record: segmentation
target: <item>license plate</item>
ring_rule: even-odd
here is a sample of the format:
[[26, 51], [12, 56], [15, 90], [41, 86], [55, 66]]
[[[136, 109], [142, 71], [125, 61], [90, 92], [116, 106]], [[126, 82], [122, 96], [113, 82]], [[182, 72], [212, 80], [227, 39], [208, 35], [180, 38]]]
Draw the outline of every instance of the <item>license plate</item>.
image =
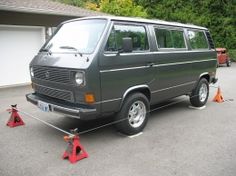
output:
[[39, 109], [40, 109], [45, 112], [49, 112], [50, 111], [49, 104], [41, 101], [38, 101], [38, 105]]

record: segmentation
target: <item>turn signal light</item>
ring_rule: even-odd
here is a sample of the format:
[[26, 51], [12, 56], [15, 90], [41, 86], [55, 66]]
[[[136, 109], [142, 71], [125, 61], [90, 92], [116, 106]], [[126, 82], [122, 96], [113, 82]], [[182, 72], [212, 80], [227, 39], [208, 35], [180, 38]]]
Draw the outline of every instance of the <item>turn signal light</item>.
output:
[[85, 96], [85, 102], [91, 104], [95, 102], [95, 98], [94, 94], [90, 93], [86, 93]]

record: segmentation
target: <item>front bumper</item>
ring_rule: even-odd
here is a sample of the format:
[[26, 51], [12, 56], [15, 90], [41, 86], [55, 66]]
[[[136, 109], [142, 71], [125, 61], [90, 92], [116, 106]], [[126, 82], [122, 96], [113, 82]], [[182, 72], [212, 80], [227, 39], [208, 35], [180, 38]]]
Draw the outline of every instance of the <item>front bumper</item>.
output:
[[39, 95], [35, 93], [29, 93], [31, 94], [26, 94], [26, 100], [37, 106], [38, 105], [38, 101], [41, 101], [47, 103], [49, 106], [49, 110], [52, 112], [56, 112], [67, 115], [74, 118], [85, 120], [93, 119], [97, 117], [95, 116], [98, 116], [96, 108], [88, 107], [84, 105], [73, 104], [71, 103], [66, 103], [59, 100], [56, 101], [55, 99]]

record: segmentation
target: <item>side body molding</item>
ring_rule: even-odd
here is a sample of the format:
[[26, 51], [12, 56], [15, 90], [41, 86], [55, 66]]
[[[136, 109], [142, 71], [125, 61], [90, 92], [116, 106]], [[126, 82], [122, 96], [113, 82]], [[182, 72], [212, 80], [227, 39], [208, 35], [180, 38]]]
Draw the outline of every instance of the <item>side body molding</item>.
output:
[[137, 90], [144, 89], [148, 89], [149, 91], [150, 92], [151, 92], [149, 86], [145, 84], [141, 85], [139, 85], [133, 86], [127, 89], [123, 95], [122, 100], [120, 106], [121, 107], [125, 99], [130, 92]]

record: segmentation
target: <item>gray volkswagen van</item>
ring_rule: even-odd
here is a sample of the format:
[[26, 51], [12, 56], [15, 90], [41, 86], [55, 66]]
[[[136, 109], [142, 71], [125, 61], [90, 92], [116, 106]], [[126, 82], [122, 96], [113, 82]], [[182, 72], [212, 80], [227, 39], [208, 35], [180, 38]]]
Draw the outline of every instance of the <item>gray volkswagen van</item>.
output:
[[200, 107], [207, 103], [209, 92], [209, 83], [216, 83], [216, 67], [217, 63], [214, 45], [208, 29], [200, 26], [155, 20], [151, 20], [121, 17], [103, 17], [93, 17], [83, 18], [67, 21], [61, 24], [57, 29], [54, 34], [45, 44], [34, 58], [30, 64], [30, 72], [32, 81], [32, 85], [34, 92], [26, 95], [27, 100], [36, 105], [44, 111], [52, 111], [62, 113], [66, 115], [84, 120], [94, 119], [106, 116], [115, 117], [116, 124], [117, 129], [126, 134], [135, 134], [143, 130], [147, 122], [151, 105], [182, 95], [186, 95], [190, 96], [190, 102], [193, 106]]

